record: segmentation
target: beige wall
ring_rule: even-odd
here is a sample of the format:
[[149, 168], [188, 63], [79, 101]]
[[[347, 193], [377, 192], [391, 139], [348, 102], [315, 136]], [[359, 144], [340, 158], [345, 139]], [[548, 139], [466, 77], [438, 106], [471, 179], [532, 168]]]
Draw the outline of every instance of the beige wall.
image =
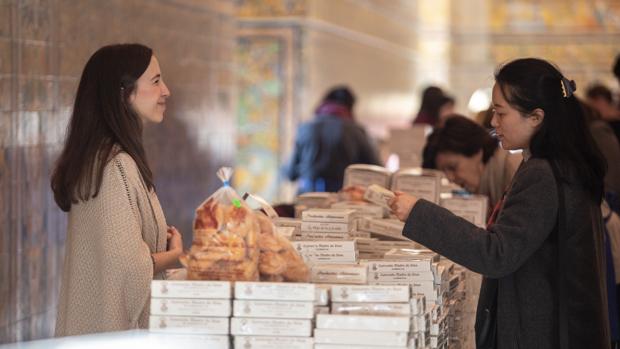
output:
[[416, 60], [419, 58], [416, 52], [415, 2], [407, 1], [338, 1], [316, 0], [310, 2], [304, 30], [303, 55], [303, 68], [305, 76], [302, 109], [306, 118], [310, 117], [312, 111], [327, 89], [334, 84], [343, 83], [349, 84], [358, 96], [358, 102], [355, 111], [359, 121], [366, 125], [375, 136], [381, 136], [385, 125], [404, 122], [411, 117], [414, 100]]

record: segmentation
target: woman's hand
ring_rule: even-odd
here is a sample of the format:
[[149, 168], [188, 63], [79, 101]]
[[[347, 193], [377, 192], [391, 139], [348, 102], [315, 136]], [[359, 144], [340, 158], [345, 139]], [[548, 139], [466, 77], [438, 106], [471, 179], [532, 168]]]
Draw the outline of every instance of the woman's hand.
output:
[[389, 201], [389, 205], [391, 209], [393, 214], [397, 216], [399, 220], [405, 222], [409, 215], [413, 207], [416, 203], [418, 199], [411, 195], [402, 192], [396, 191], [395, 193], [395, 197]]
[[173, 226], [169, 226], [167, 230], [167, 250], [175, 252], [180, 256], [183, 251], [183, 245], [182, 236], [178, 230]]

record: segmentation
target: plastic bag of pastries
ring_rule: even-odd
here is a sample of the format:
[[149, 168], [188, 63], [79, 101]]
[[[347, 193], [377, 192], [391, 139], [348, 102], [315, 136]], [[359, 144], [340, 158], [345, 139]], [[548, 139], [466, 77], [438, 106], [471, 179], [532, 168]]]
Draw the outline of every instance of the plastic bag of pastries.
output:
[[276, 231], [277, 230], [271, 219], [260, 212], [256, 214], [260, 227], [260, 233], [258, 237], [258, 245], [260, 250], [259, 265], [260, 281], [267, 281], [304, 282], [308, 282], [310, 277], [309, 270], [302, 258], [294, 248], [290, 241]]
[[225, 184], [213, 194], [196, 209], [193, 231], [194, 235], [192, 245], [189, 251], [180, 258], [180, 262], [186, 267], [188, 280], [203, 280], [254, 281], [259, 280], [258, 265], [259, 258], [258, 237], [260, 230], [259, 222], [255, 214], [229, 185], [229, 180], [232, 174], [232, 169], [225, 167], [217, 171], [218, 176]]

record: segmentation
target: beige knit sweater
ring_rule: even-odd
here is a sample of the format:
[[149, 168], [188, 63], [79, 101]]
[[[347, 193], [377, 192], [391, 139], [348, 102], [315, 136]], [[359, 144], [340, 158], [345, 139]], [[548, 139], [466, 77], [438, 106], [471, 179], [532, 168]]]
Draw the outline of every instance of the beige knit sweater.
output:
[[[69, 213], [64, 265], [56, 326], [56, 336], [76, 335], [97, 332], [115, 331], [148, 327], [150, 284], [153, 277], [152, 253], [166, 251], [166, 220], [156, 195], [153, 191], [148, 192], [135, 162], [127, 153], [119, 152], [105, 166], [101, 189], [98, 196], [87, 201], [73, 204]], [[164, 278], [161, 273], [154, 278]]]

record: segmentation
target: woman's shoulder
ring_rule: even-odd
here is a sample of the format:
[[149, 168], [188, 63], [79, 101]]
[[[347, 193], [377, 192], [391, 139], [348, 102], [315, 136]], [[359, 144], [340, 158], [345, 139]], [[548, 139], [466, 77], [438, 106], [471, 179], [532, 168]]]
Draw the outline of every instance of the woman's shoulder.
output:
[[119, 148], [115, 148], [111, 154], [105, 170], [109, 174], [116, 173], [120, 173], [120, 175], [126, 179], [138, 178], [139, 172], [137, 165], [133, 158], [126, 152]]
[[521, 180], [536, 181], [543, 180], [541, 179], [545, 178], [553, 177], [553, 172], [550, 164], [548, 160], [540, 158], [530, 158], [522, 164], [517, 172], [516, 176]]

